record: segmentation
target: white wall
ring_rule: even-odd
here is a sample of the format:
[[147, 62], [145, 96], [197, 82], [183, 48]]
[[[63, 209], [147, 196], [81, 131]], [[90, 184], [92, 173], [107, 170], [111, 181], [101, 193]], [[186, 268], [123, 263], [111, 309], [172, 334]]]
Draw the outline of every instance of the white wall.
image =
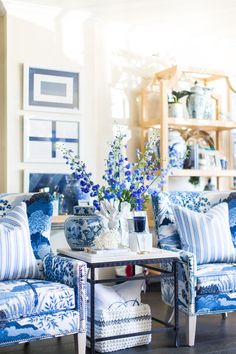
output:
[[[7, 42], [7, 155], [7, 166], [2, 162], [7, 174], [7, 183], [4, 187], [4, 178], [0, 177], [0, 191], [17, 192], [23, 190], [23, 169], [29, 169], [68, 172], [64, 164], [46, 165], [24, 163], [22, 149], [22, 81], [22, 63], [29, 63], [34, 65], [60, 69], [77, 70], [81, 71], [81, 156], [97, 179], [101, 179], [107, 148], [112, 135], [112, 122], [116, 121], [127, 128], [132, 139], [130, 152], [133, 159], [135, 148], [139, 145], [138, 108], [136, 100], [140, 88], [153, 73], [175, 63], [191, 65], [235, 72], [236, 44], [233, 13], [235, 9], [232, 1], [226, 3], [222, 12], [221, 1], [214, 1], [213, 7], [202, 1], [196, 5], [182, 0], [181, 12], [178, 5], [169, 6], [169, 2], [151, 1], [148, 10], [146, 4], [139, 1], [136, 7], [134, 1], [127, 3], [127, 10], [117, 11], [115, 8], [97, 5], [95, 13], [92, 6], [83, 6], [83, 10], [78, 9], [73, 11], [66, 7], [41, 5], [18, 1], [9, 1], [7, 12], [6, 38]], [[4, 157], [0, 153], [0, 159]]]
[[6, 135], [7, 143], [7, 175], [6, 188], [0, 184], [1, 191], [16, 192], [23, 190], [23, 170], [27, 170], [55, 172], [68, 172], [66, 164], [39, 164], [23, 162], [23, 115], [28, 112], [23, 111], [23, 63], [31, 64], [36, 66], [77, 71], [81, 72], [80, 91], [81, 112], [77, 117], [81, 122], [81, 158], [87, 163], [88, 167], [98, 179], [99, 160], [103, 155], [104, 143], [111, 137], [111, 125], [107, 124], [108, 110], [109, 105], [107, 101], [108, 91], [106, 82], [104, 52], [99, 34], [100, 28], [99, 21], [95, 20], [91, 21], [88, 13], [51, 9], [45, 6], [26, 6], [22, 4], [8, 9], [6, 31], [7, 49], [6, 53], [7, 57], [7, 131]]
[[5, 19], [4, 17], [0, 17], [0, 190], [4, 190], [6, 179], [5, 177], [6, 173], [6, 151], [5, 128], [5, 75]]

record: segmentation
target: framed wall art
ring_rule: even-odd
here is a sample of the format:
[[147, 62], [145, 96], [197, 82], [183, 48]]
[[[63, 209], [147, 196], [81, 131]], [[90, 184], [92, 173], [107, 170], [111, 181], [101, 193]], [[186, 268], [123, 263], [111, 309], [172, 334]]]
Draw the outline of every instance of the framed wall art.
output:
[[79, 72], [76, 72], [35, 67], [35, 66], [24, 65], [24, 110], [51, 111], [58, 112], [62, 112], [79, 113]]
[[55, 190], [56, 191], [61, 194], [64, 191], [65, 187], [68, 183], [70, 176], [69, 174], [66, 174], [62, 172], [61, 173], [55, 172], [57, 173], [46, 171], [48, 172], [39, 170], [36, 171], [32, 170], [26, 170], [28, 169], [24, 170], [24, 192], [28, 192], [33, 193], [35, 192], [46, 191], [52, 194]]
[[77, 180], [74, 179], [72, 175], [67, 172], [65, 173], [60, 169], [55, 172], [43, 169], [38, 169], [30, 168], [24, 170], [24, 192], [28, 193], [43, 192], [47, 192], [53, 195], [55, 211], [54, 215], [63, 214], [73, 213], [73, 206], [78, 204], [78, 200], [84, 199], [84, 194], [82, 193]]
[[24, 116], [23, 138], [24, 144], [23, 150], [24, 162], [56, 162], [60, 163], [64, 160], [61, 153], [57, 146], [58, 143], [64, 144], [68, 148], [73, 150], [77, 154], [79, 154], [80, 130], [79, 122], [76, 120], [72, 120], [71, 117], [58, 117], [50, 115], [32, 115], [28, 114]]

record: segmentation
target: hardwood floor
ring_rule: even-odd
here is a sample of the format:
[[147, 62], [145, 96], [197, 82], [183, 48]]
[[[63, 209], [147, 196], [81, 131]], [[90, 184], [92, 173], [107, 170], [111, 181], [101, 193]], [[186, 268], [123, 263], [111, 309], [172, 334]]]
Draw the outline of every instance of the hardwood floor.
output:
[[[174, 340], [171, 332], [154, 334], [152, 341], [149, 345], [145, 346], [137, 347], [116, 352], [118, 354], [180, 354], [184, 353], [189, 354], [236, 354], [236, 313], [231, 313], [226, 320], [222, 320], [221, 315], [199, 316], [197, 323], [196, 346], [191, 348], [185, 346], [185, 315], [180, 315], [180, 348], [174, 348]], [[27, 345], [19, 345], [1, 348], [0, 354], [74, 354], [74, 349], [73, 336], [69, 336], [58, 339], [53, 339], [34, 342]], [[160, 297], [159, 284], [153, 284], [149, 285], [149, 289], [143, 297], [143, 303], [149, 303], [152, 307], [152, 313], [163, 319], [166, 310], [166, 306], [162, 302]], [[89, 348], [86, 353], [89, 354]]]

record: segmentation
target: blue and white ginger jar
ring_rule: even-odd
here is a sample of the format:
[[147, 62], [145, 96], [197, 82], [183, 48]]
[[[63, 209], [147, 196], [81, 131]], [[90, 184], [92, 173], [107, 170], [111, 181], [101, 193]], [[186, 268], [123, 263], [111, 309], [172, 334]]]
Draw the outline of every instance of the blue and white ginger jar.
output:
[[73, 210], [75, 214], [66, 219], [64, 227], [65, 235], [67, 241], [69, 245], [72, 250], [84, 250], [85, 247], [91, 247], [97, 235], [99, 235], [103, 229], [102, 218], [98, 215], [95, 214], [95, 208], [92, 206], [74, 206]]
[[[185, 156], [187, 148], [186, 143], [180, 132], [176, 130], [169, 129], [168, 139], [169, 151], [169, 156], [175, 156], [176, 158], [176, 165], [174, 162], [172, 167], [175, 168], [182, 168], [184, 163]], [[155, 135], [152, 135], [153, 137], [155, 136], [156, 141], [157, 155], [158, 158], [161, 159], [160, 148], [160, 132], [159, 130], [155, 130]]]
[[191, 93], [192, 94], [187, 97], [186, 104], [188, 112], [190, 118], [207, 119], [212, 119], [213, 117], [213, 109], [211, 97], [212, 89], [207, 87], [204, 87], [198, 84], [197, 80], [194, 85], [191, 89]]

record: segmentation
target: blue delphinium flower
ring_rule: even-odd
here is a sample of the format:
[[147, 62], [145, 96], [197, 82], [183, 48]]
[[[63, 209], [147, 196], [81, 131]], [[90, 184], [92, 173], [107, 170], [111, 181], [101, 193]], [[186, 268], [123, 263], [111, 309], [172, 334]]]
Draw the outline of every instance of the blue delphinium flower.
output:
[[94, 198], [94, 206], [99, 209], [99, 201], [104, 200], [117, 199], [121, 202], [126, 201], [130, 203], [133, 210], [144, 210], [147, 202], [151, 194], [156, 193], [161, 190], [172, 167], [180, 167], [183, 161], [177, 154], [175, 150], [170, 151], [169, 162], [165, 168], [160, 168], [160, 160], [156, 157], [155, 150], [155, 145], [152, 141], [147, 143], [143, 153], [137, 148], [136, 155], [137, 161], [132, 163], [128, 161], [127, 155], [126, 134], [118, 133], [110, 145], [110, 150], [105, 165], [105, 171], [103, 178], [105, 185], [94, 184], [91, 178], [92, 174], [86, 171], [86, 165], [80, 160], [79, 156], [74, 155], [72, 150], [67, 150], [64, 145], [59, 147], [62, 152], [67, 164], [73, 172], [73, 176], [80, 182], [81, 192], [88, 193], [90, 197]]

